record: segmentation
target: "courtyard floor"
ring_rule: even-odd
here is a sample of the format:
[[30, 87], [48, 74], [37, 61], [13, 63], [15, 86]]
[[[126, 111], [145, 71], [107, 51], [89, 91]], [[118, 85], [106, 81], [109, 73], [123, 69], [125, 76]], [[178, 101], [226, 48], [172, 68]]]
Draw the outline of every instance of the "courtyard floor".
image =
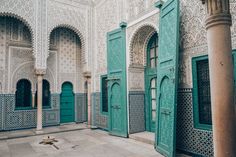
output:
[[[106, 132], [101, 130], [91, 130], [83, 127], [77, 130], [58, 133], [37, 135], [33, 135], [28, 137], [21, 138], [3, 139], [0, 140], [0, 157], [163, 157], [155, 151], [153, 145], [148, 144], [133, 140], [134, 139], [129, 139], [111, 136]], [[55, 142], [55, 144], [58, 149], [51, 145], [46, 145], [38, 144], [45, 138], [48, 136], [55, 138], [59, 142]], [[19, 130], [15, 132], [20, 132]]]

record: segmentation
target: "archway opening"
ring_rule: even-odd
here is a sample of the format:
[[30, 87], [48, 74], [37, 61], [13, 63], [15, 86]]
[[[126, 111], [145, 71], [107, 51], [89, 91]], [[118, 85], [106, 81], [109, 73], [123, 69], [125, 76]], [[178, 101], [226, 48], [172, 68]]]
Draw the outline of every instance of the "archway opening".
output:
[[154, 132], [156, 127], [155, 121], [156, 115], [156, 81], [157, 69], [156, 69], [158, 57], [158, 35], [155, 28], [148, 25], [149, 26], [144, 26], [138, 29], [134, 34], [131, 41], [130, 48], [130, 53], [129, 76], [129, 114], [130, 138], [141, 135], [142, 133], [147, 134], [145, 133], [150, 132], [147, 140], [150, 142], [154, 142], [155, 138]]
[[[0, 60], [1, 58], [0, 67], [0, 74], [1, 94], [9, 93], [14, 94], [16, 100], [15, 104], [10, 104], [16, 108], [32, 108], [32, 93], [34, 86], [32, 86], [34, 82], [34, 74], [33, 69], [29, 69], [34, 67], [33, 46], [32, 42], [33, 38], [32, 31], [28, 24], [22, 19], [12, 15], [0, 15]], [[28, 80], [29, 84], [26, 84]]]
[[[50, 37], [49, 56], [47, 60], [47, 69], [51, 72], [51, 76], [46, 74], [45, 78], [49, 80], [53, 80], [56, 88], [52, 89], [53, 97], [57, 93], [61, 93], [60, 96], [62, 101], [58, 105], [61, 109], [65, 108], [65, 104], [63, 101], [66, 99], [66, 102], [70, 102], [71, 106], [74, 106], [73, 111], [67, 112], [74, 118], [69, 120], [62, 120], [67, 117], [66, 114], [61, 114], [61, 123], [74, 122], [82, 122], [86, 121], [86, 100], [85, 87], [84, 85], [85, 81], [83, 75], [82, 49], [82, 41], [78, 33], [74, 30], [69, 27], [60, 26], [52, 30]], [[73, 90], [74, 96], [69, 96], [71, 97], [66, 98], [62, 98], [64, 88], [61, 88], [64, 82], [71, 82], [73, 85]], [[54, 76], [54, 79], [49, 77]], [[68, 100], [72, 98], [74, 100]]]
[[73, 86], [72, 83], [68, 82], [66, 82], [62, 84], [61, 91], [62, 91], [60, 97], [60, 123], [66, 123], [73, 122], [75, 121], [74, 98]]

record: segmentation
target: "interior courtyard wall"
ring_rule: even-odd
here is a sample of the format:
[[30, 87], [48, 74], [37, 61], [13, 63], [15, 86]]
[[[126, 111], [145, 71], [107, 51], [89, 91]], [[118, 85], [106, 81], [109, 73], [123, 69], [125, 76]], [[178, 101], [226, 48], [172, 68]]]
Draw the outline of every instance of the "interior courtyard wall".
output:
[[[107, 51], [106, 36], [107, 32], [111, 31], [115, 29], [119, 28], [119, 23], [123, 21], [128, 22], [127, 33], [127, 42], [126, 40], [127, 47], [126, 52], [128, 55], [130, 50], [129, 48], [132, 38], [139, 28], [143, 26], [152, 26], [157, 29], [157, 20], [158, 22], [157, 10], [154, 6], [154, 0], [143, 1], [139, 0], [117, 0], [119, 1], [112, 0], [106, 1], [108, 0], [102, 0], [104, 1], [97, 2], [94, 9], [95, 15], [95, 47], [95, 54], [94, 61], [95, 67], [93, 71], [93, 95], [92, 102], [94, 107], [92, 111], [96, 117], [93, 118], [94, 122], [93, 123], [98, 126], [103, 128], [107, 128], [107, 115], [101, 114], [100, 101], [100, 76], [106, 74], [107, 74]], [[136, 68], [134, 73], [130, 73], [130, 76], [134, 76], [133, 79], [135, 78], [136, 81], [128, 81], [133, 84], [131, 86], [134, 88], [136, 88], [135, 91], [144, 91], [144, 73], [143, 68], [141, 71]], [[141, 58], [144, 57], [141, 53]], [[146, 32], [147, 34], [151, 32]], [[126, 56], [129, 58], [129, 55]], [[144, 18], [142, 17], [147, 16]]]
[[92, 75], [93, 88], [92, 95], [92, 115], [93, 115], [92, 119], [92, 123], [97, 126], [106, 129], [108, 126], [107, 115], [101, 114], [102, 113], [100, 109], [100, 76], [106, 74], [107, 74], [107, 41], [106, 37], [108, 32], [113, 30], [119, 28], [119, 23], [121, 22], [120, 15], [121, 0], [112, 0], [106, 1], [108, 0], [104, 0], [99, 2], [98, 2], [96, 6], [94, 8], [95, 23], [94, 21], [95, 29], [95, 52], [93, 56], [93, 60], [95, 67], [93, 68]]
[[[132, 36], [137, 29], [142, 25], [148, 24], [152, 24], [158, 28], [157, 24], [158, 14], [154, 15], [147, 18], [141, 19], [154, 10], [158, 10], [153, 6], [154, 0], [143, 1], [139, 0], [118, 0], [120, 1], [111, 0], [95, 1], [95, 5], [93, 2], [80, 0], [79, 2], [63, 0], [48, 0], [46, 4], [46, 15], [43, 17], [45, 21], [38, 26], [36, 21], [43, 22], [37, 18], [36, 13], [38, 10], [38, 4], [33, 0], [6, 0], [1, 3], [0, 10], [0, 15], [9, 15], [17, 17], [26, 23], [29, 27], [32, 35], [33, 49], [25, 47], [21, 48], [12, 47], [10, 51], [13, 57], [17, 56], [17, 62], [29, 62], [22, 67], [31, 71], [28, 74], [31, 80], [35, 79], [34, 72], [35, 67], [33, 62], [36, 60], [44, 60], [42, 63], [47, 61], [47, 73], [44, 77], [55, 82], [50, 84], [55, 84], [53, 88], [56, 92], [60, 92], [60, 86], [55, 83], [60, 79], [56, 77], [58, 61], [57, 50], [51, 50], [48, 55], [49, 38], [51, 31], [58, 26], [64, 26], [72, 28], [78, 34], [81, 36], [81, 56], [83, 71], [89, 70], [88, 61], [93, 55], [92, 61], [94, 65], [92, 69], [93, 81], [93, 97], [92, 101], [95, 105], [94, 113], [96, 113], [96, 123], [103, 128], [107, 128], [107, 117], [100, 114], [100, 74], [107, 74], [106, 52], [106, 33], [119, 27], [119, 23], [124, 19], [128, 22], [127, 35], [127, 45], [130, 44]], [[180, 95], [178, 107], [182, 114], [177, 116], [182, 118], [180, 128], [184, 128], [184, 130], [178, 130], [183, 134], [179, 134], [177, 139], [177, 146], [180, 149], [209, 156], [212, 155], [212, 145], [206, 142], [212, 140], [212, 135], [210, 131], [200, 130], [193, 128], [192, 87], [192, 70], [191, 63], [193, 57], [199, 56], [207, 54], [207, 49], [205, 25], [206, 11], [201, 2], [196, 0], [192, 1], [184, 0], [180, 0], [181, 10], [181, 43], [180, 52], [179, 79]], [[0, 34], [1, 49], [0, 50], [1, 57], [0, 64], [0, 93], [13, 93], [14, 86], [16, 81], [8, 83], [11, 77], [16, 80], [23, 76], [23, 73], [20, 73], [15, 76], [9, 76], [6, 73], [8, 63], [7, 56], [9, 51], [2, 51], [7, 49], [7, 38], [4, 21], [0, 20], [0, 29], [3, 33]], [[231, 10], [233, 22], [232, 29], [232, 33], [233, 49], [236, 49], [236, 0], [231, 0]], [[139, 91], [143, 90], [143, 84], [138, 84], [130, 79], [130, 90], [134, 90]], [[46, 40], [36, 40], [38, 37], [37, 31], [46, 29]], [[35, 45], [39, 46], [44, 45], [43, 54], [35, 55]], [[135, 76], [139, 75], [139, 78], [143, 78], [143, 71], [135, 69]], [[92, 31], [92, 27], [95, 27], [94, 36], [95, 40], [94, 47], [91, 36]], [[23, 58], [18, 56], [26, 53], [28, 57]], [[194, 137], [197, 142], [187, 143]], [[83, 84], [78, 84], [77, 89], [82, 88]], [[90, 23], [94, 15], [94, 24]], [[82, 78], [82, 73], [75, 77]], [[126, 52], [130, 52], [129, 45]], [[199, 150], [199, 145], [202, 146], [202, 150]], [[16, 69], [13, 65], [10, 69]], [[183, 139], [181, 143], [178, 138]], [[94, 5], [94, 13], [92, 8]]]
[[154, 33], [158, 33], [158, 25], [159, 21], [158, 14], [157, 12], [144, 20], [140, 21], [139, 21], [133, 25], [127, 28], [127, 39], [128, 37], [127, 46], [127, 54], [129, 59], [128, 64], [128, 87], [129, 91], [143, 91], [145, 90], [144, 81], [144, 69], [146, 65], [146, 61], [147, 45], [149, 40]]
[[34, 81], [34, 71], [31, 69], [34, 69], [34, 60], [32, 48], [32, 37], [30, 32], [26, 25], [18, 20], [14, 19], [16, 18], [1, 17], [0, 19], [1, 41], [0, 40], [1, 48], [1, 79], [0, 81], [2, 85], [2, 90], [1, 88], [2, 93], [10, 93], [14, 94], [15, 93], [16, 85], [17, 81], [18, 81], [23, 78], [28, 79], [33, 85]]
[[51, 35], [51, 39], [52, 41], [50, 47], [50, 52], [48, 60], [48, 68], [50, 72], [54, 78], [53, 79], [55, 80], [57, 87], [56, 91], [59, 93], [61, 92], [61, 87], [64, 82], [70, 82], [73, 84], [75, 93], [82, 93], [84, 92], [84, 88], [83, 84], [84, 80], [82, 72], [81, 53], [81, 43], [79, 38], [76, 33], [69, 29], [63, 28], [59, 28], [54, 30], [53, 34]]
[[82, 63], [84, 71], [88, 70], [87, 67], [88, 53], [90, 50], [88, 46], [90, 41], [88, 41], [89, 37], [89, 32], [91, 28], [91, 25], [89, 24], [92, 12], [91, 11], [91, 6], [83, 4], [77, 3], [78, 2], [70, 3], [69, 1], [65, 0], [59, 0], [57, 1], [53, 0], [49, 0], [48, 2], [47, 9], [48, 13], [47, 14], [47, 32], [48, 42], [51, 33], [55, 28], [60, 27], [65, 27], [70, 28], [76, 32], [80, 38], [81, 40], [82, 51], [81, 58]]
[[[205, 23], [207, 15], [204, 5], [202, 5], [201, 1], [196, 1], [180, 0], [180, 15], [181, 19], [180, 28], [180, 51], [179, 78], [179, 84], [177, 118], [177, 148], [189, 152], [205, 156], [213, 156], [213, 146], [212, 131], [208, 130], [198, 129], [194, 127], [193, 104], [193, 94], [192, 87], [193, 89], [192, 72], [192, 58], [200, 56], [207, 55], [208, 51], [206, 34]], [[232, 19], [233, 23], [231, 28], [232, 32], [232, 39], [233, 43], [232, 48], [234, 49], [236, 48], [235, 35], [236, 14], [235, 10], [236, 6], [236, 0], [231, 0], [231, 9]]]
[[159, 14], [156, 10], [155, 12], [148, 12], [149, 16], [141, 21], [140, 18], [142, 17], [138, 17], [128, 24], [127, 33], [127, 50], [128, 64], [127, 62], [128, 70], [128, 80], [129, 102], [129, 134], [146, 131], [146, 117], [145, 113], [147, 108], [145, 106], [145, 74], [146, 60], [147, 46], [150, 39], [155, 33], [158, 33], [158, 28], [159, 22], [158, 20]]
[[[93, 71], [94, 79], [94, 92], [100, 92], [100, 75], [107, 74], [107, 57], [106, 36], [107, 32], [111, 31], [115, 29], [119, 28], [119, 23], [123, 21], [128, 22], [127, 35], [127, 43], [128, 45], [134, 32], [138, 28], [142, 25], [149, 25], [157, 27], [158, 16], [149, 13], [157, 11], [154, 5], [156, 0], [149, 0], [145, 1], [139, 0], [120, 0], [116, 1], [112, 0], [108, 1], [109, 0], [104, 0], [102, 1], [95, 1], [95, 5], [94, 9], [95, 15], [95, 37], [96, 41], [95, 46], [96, 48], [94, 60], [96, 67]], [[145, 18], [141, 18], [145, 16], [145, 15], [149, 15]], [[129, 24], [133, 25], [129, 27]]]
[[[3, 114], [4, 119], [0, 120], [5, 123], [1, 129], [6, 130], [34, 127], [36, 126], [36, 109], [17, 111], [15, 109], [15, 90], [17, 80], [28, 77], [32, 85], [32, 92], [34, 93], [36, 89], [36, 80], [35, 69], [45, 70], [46, 72], [43, 79], [47, 79], [50, 83], [51, 91], [51, 109], [43, 109], [43, 126], [56, 125], [60, 124], [59, 111], [60, 96], [59, 94], [61, 86], [58, 82], [60, 78], [63, 82], [64, 80], [73, 81], [75, 85], [75, 102], [76, 122], [82, 122], [86, 121], [86, 97], [84, 89], [84, 83], [83, 72], [89, 70], [88, 61], [88, 50], [91, 54], [89, 47], [87, 47], [90, 33], [89, 30], [93, 29], [89, 23], [92, 18], [92, 2], [83, 2], [63, 0], [17, 0], [1, 1], [0, 12], [1, 18], [0, 22], [1, 38], [0, 40], [1, 44], [0, 75], [0, 91], [3, 95], [0, 96], [1, 101], [4, 103], [3, 109], [3, 113], [7, 110], [8, 114]], [[58, 77], [59, 55], [60, 51], [53, 49], [49, 51], [50, 34], [53, 29], [58, 27], [61, 26], [72, 29], [80, 37], [81, 41], [76, 47], [77, 55], [75, 60], [73, 57], [73, 64], [78, 61], [75, 66], [77, 66], [73, 75], [72, 78]], [[12, 44], [8, 40], [5, 20], [1, 20], [7, 16], [15, 17], [27, 25], [32, 36], [32, 46], [23, 41], [23, 44], [16, 42]], [[66, 43], [63, 48], [68, 48], [70, 52], [70, 44]], [[17, 64], [11, 64], [15, 62]]]
[[93, 4], [92, 1], [82, 1], [84, 2], [76, 1], [71, 2], [67, 0], [20, 0], [9, 0], [1, 2], [0, 11], [0, 15], [4, 15], [16, 17], [25, 22], [29, 27], [32, 34], [33, 50], [35, 61], [35, 68], [42, 69], [46, 69], [47, 58], [48, 56], [49, 38], [51, 31], [55, 28], [60, 25], [64, 25], [75, 28], [81, 36], [82, 46], [82, 54], [84, 66], [84, 71], [88, 70], [87, 60], [88, 58], [88, 49], [86, 45], [88, 45], [88, 38], [90, 27], [89, 22], [92, 16], [92, 8]]

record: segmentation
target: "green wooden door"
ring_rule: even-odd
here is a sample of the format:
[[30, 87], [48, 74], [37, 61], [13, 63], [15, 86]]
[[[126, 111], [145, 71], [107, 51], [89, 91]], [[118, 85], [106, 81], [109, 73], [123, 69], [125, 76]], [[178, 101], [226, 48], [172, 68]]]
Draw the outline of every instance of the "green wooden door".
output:
[[111, 91], [111, 117], [112, 120], [111, 125], [112, 133], [116, 135], [118, 135], [123, 132], [123, 126], [122, 126], [124, 122], [122, 117], [120, 117], [122, 114], [122, 109], [121, 103], [122, 105], [121, 96], [121, 87], [119, 83], [117, 82], [116, 82], [112, 84]]
[[147, 63], [145, 69], [145, 112], [146, 120], [145, 118], [146, 130], [148, 131], [155, 132], [156, 128], [156, 82], [157, 68], [158, 48], [158, 37], [156, 33], [149, 39], [146, 56], [147, 61], [145, 62]]
[[118, 136], [127, 137], [128, 132], [127, 125], [127, 94], [126, 71], [126, 39], [126, 24], [121, 24], [121, 28], [115, 30], [107, 34], [107, 46], [108, 50], [107, 54], [108, 68], [108, 92], [109, 114], [109, 130], [110, 134]]
[[178, 68], [178, 62], [179, 40], [179, 0], [167, 0], [160, 8], [160, 21], [159, 44], [158, 54], [157, 79], [157, 122], [156, 137], [155, 146], [157, 151], [166, 156], [171, 157], [175, 156], [175, 147], [176, 113], [177, 96], [178, 72], [177, 74]]
[[60, 122], [63, 123], [74, 122], [75, 113], [74, 104], [74, 100], [73, 85], [71, 83], [67, 82], [65, 83], [63, 83], [62, 88], [62, 92], [60, 98]]

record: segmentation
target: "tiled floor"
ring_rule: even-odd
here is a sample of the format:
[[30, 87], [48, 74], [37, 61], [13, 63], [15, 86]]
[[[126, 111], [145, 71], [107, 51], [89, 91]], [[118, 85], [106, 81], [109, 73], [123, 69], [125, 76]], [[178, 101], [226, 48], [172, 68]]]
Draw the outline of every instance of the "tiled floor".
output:
[[0, 142], [0, 157], [163, 157], [153, 149], [153, 145], [147, 144], [130, 139], [123, 138], [111, 136], [106, 132], [99, 130], [81, 129], [79, 130], [60, 133], [52, 134], [48, 135], [54, 137], [59, 141], [54, 144], [60, 149], [58, 150], [54, 147], [50, 145], [42, 145], [38, 143], [44, 138], [47, 138], [47, 135], [32, 136], [30, 137], [2, 140]]

